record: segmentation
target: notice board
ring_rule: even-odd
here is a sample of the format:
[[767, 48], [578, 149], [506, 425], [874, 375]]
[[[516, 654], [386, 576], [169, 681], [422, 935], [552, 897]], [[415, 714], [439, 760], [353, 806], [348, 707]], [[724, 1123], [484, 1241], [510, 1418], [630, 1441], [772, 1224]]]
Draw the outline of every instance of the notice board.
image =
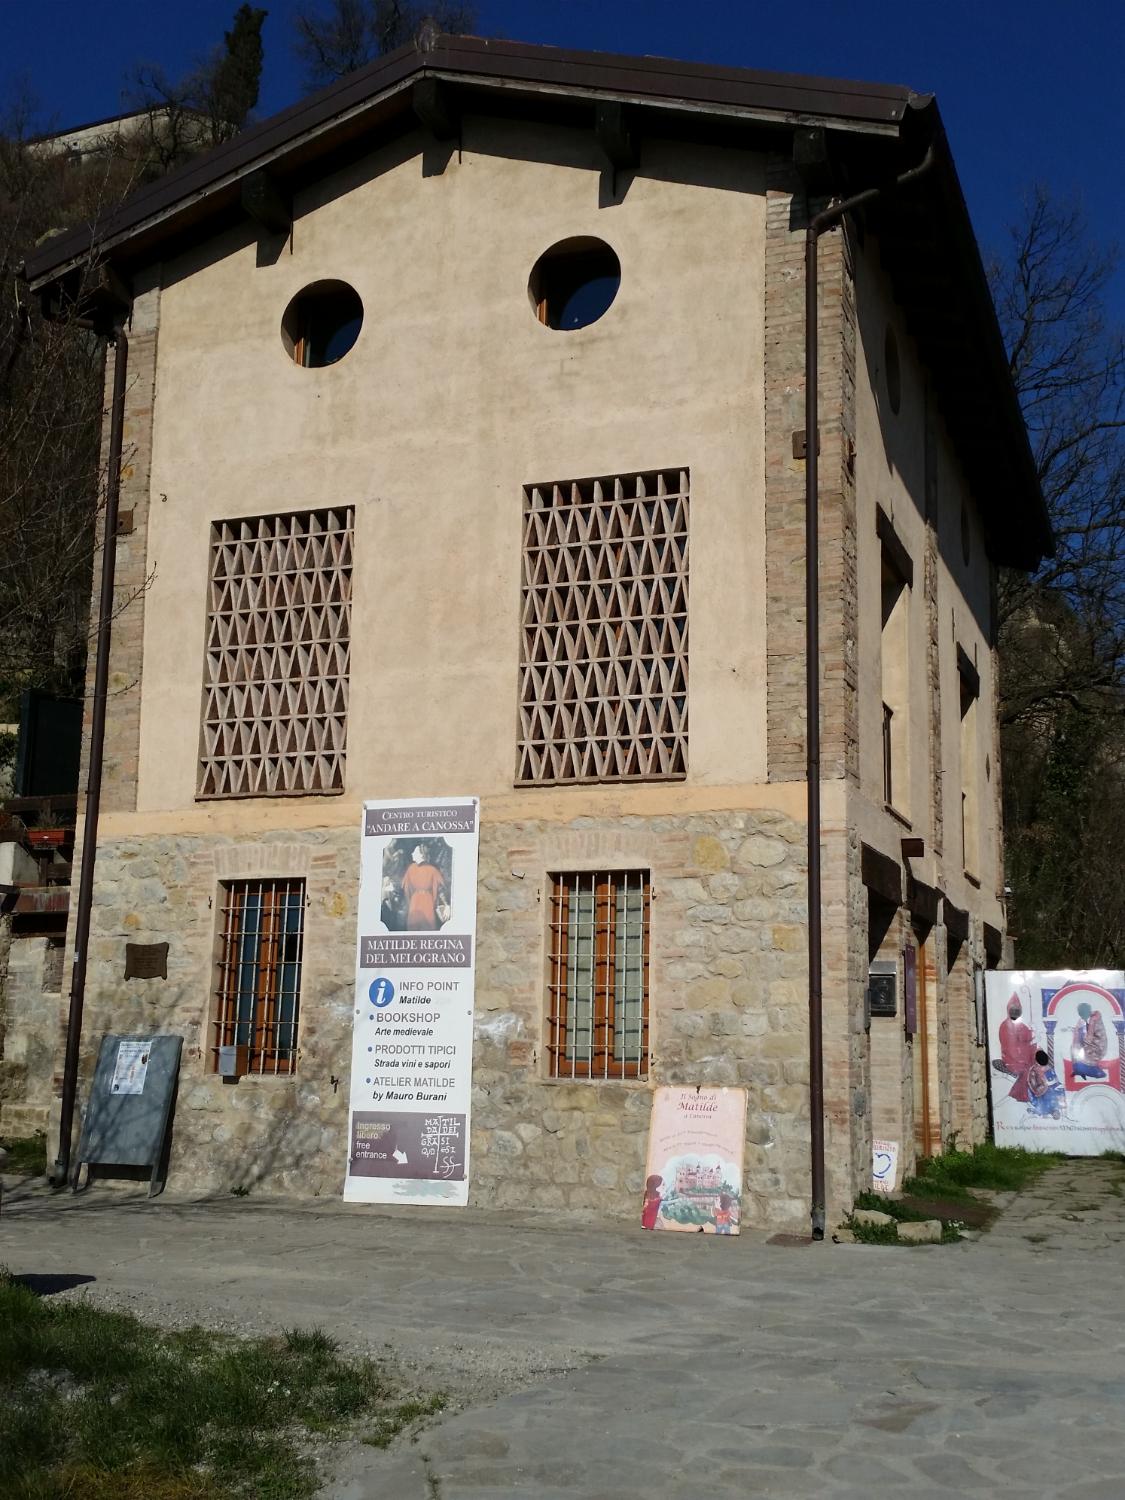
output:
[[82, 1165], [151, 1167], [150, 1197], [157, 1191], [156, 1182], [162, 1165], [178, 1075], [183, 1039], [174, 1035], [107, 1035], [102, 1040], [82, 1129], [75, 1171], [75, 1184]]

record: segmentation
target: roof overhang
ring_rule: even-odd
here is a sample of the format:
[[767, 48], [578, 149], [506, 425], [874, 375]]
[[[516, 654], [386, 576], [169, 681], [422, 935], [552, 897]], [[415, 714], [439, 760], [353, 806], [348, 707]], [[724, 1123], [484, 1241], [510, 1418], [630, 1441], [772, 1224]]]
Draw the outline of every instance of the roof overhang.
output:
[[444, 36], [422, 51], [412, 45], [386, 56], [262, 123], [135, 194], [105, 221], [55, 236], [29, 257], [23, 273], [35, 292], [64, 301], [93, 260], [113, 269], [115, 287], [144, 265], [245, 218], [243, 191], [252, 175], [266, 173], [282, 195], [420, 123], [420, 88], [437, 89], [451, 118], [467, 112], [553, 119], [593, 128], [598, 106], [620, 105], [637, 134], [690, 135], [767, 149], [811, 126], [825, 134], [830, 168], [823, 190], [842, 193], [890, 178], [935, 148], [936, 168], [911, 189], [868, 215], [895, 292], [917, 341], [985, 522], [990, 554], [998, 563], [1031, 569], [1054, 548], [1050, 527], [969, 216], [934, 100], [904, 88]]

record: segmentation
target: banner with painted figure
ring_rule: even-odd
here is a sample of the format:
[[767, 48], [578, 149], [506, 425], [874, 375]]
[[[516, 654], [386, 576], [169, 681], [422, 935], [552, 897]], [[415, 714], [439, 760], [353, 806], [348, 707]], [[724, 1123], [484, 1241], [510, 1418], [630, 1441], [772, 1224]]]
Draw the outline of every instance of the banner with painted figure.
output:
[[741, 1087], [660, 1087], [654, 1092], [641, 1220], [646, 1230], [671, 1230], [736, 1235], [740, 1233], [747, 1092]]
[[990, 971], [986, 976], [986, 991], [990, 1092], [995, 1143], [1078, 1156], [1125, 1150], [1125, 972], [1093, 969], [1089, 971]]
[[427, 801], [374, 801], [363, 804], [357, 969], [353, 1030], [348, 1159], [343, 1198], [350, 1202], [466, 1204], [468, 1195], [469, 1133], [474, 1004], [476, 904], [479, 804], [477, 798], [437, 798]]

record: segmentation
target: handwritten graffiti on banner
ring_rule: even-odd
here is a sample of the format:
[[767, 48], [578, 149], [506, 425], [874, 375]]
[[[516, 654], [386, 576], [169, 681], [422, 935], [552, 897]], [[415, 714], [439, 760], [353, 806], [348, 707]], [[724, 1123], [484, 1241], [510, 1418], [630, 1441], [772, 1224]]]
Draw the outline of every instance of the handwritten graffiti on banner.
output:
[[356, 1111], [353, 1116], [350, 1171], [353, 1176], [460, 1181], [465, 1177], [466, 1116], [462, 1114], [381, 1113]]

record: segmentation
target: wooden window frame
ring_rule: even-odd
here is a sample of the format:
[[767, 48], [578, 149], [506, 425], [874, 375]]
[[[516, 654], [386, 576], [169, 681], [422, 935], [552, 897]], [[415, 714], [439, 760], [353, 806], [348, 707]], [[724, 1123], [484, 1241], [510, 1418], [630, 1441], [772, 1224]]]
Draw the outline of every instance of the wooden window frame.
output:
[[[550, 1078], [592, 1081], [616, 1081], [646, 1078], [649, 1070], [651, 905], [652, 895], [650, 871], [642, 869], [557, 872], [548, 876], [550, 891], [548, 920], [547, 1055]], [[629, 890], [629, 881], [635, 881], [642, 893], [640, 933], [640, 1013], [636, 1033], [637, 1057], [613, 1057], [618, 1005], [618, 895]], [[568, 1016], [576, 974], [571, 962], [571, 901], [585, 883], [594, 894], [591, 992], [586, 999], [590, 1013], [589, 1044], [584, 1057], [568, 1055]], [[574, 996], [575, 1007], [582, 1003], [582, 997]], [[630, 934], [626, 933], [623, 940], [628, 945]]]
[[[246, 1045], [246, 1073], [263, 1076], [289, 1076], [296, 1071], [299, 1054], [301, 988], [303, 977], [306, 882], [298, 878], [232, 880], [220, 886], [220, 923], [216, 964], [215, 1011], [211, 1024], [214, 1040], [211, 1047], [212, 1071], [218, 1072], [220, 1046]], [[250, 896], [258, 897], [258, 927], [248, 932], [242, 924]], [[282, 992], [283, 968], [295, 965], [295, 980], [291, 992]], [[254, 958], [249, 961], [241, 947], [247, 936], [256, 939]], [[250, 963], [253, 987], [245, 991], [240, 985], [240, 977]], [[284, 956], [281, 942], [295, 937], [296, 957]], [[284, 911], [297, 912], [296, 930], [279, 919]], [[291, 1020], [281, 1019], [282, 1000], [292, 999]], [[248, 1019], [242, 1014], [242, 998], [252, 999]], [[287, 1028], [290, 1036], [283, 1041], [282, 1030]], [[240, 1042], [249, 1027], [249, 1041]]]

